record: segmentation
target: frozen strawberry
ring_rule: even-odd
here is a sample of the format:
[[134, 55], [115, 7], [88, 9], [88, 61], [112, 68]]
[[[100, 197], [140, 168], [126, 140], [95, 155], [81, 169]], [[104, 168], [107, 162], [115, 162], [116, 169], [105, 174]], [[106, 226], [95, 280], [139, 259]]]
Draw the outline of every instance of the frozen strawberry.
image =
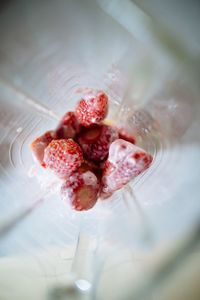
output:
[[106, 198], [110, 196], [113, 192], [121, 188], [125, 185], [131, 180], [147, 169], [150, 165], [152, 161], [152, 156], [146, 152], [142, 149], [136, 146], [129, 142], [125, 141], [121, 139], [118, 139], [112, 143], [110, 147], [108, 160], [106, 162], [104, 166], [102, 181], [101, 197]]
[[71, 139], [62, 139], [58, 140], [53, 140], [48, 146], [45, 150], [44, 157], [44, 161], [47, 167], [52, 170], [58, 175], [62, 177], [68, 176], [78, 169], [81, 165], [83, 161], [83, 158], [82, 151], [79, 145]]
[[80, 124], [79, 124], [75, 115], [74, 112], [67, 112], [62, 118], [56, 129], [56, 131], [58, 139], [63, 139], [74, 138], [77, 133], [79, 133], [80, 129]]
[[130, 142], [131, 143], [135, 144], [136, 142], [135, 136], [131, 133], [129, 133], [131, 132], [126, 130], [122, 127], [119, 127], [114, 124], [112, 124], [114, 123], [110, 120], [107, 119], [103, 121], [103, 124], [115, 127], [117, 129], [118, 133], [120, 139], [123, 139]]
[[100, 164], [95, 163], [91, 161], [85, 160], [84, 161], [80, 167], [79, 167], [78, 171], [82, 173], [87, 172], [85, 171], [89, 171], [93, 172], [98, 179], [101, 180], [102, 173], [102, 169], [103, 169]]
[[48, 131], [39, 137], [34, 140], [30, 145], [30, 147], [34, 156], [34, 157], [41, 165], [41, 166], [45, 167], [45, 164], [43, 160], [44, 158], [44, 151], [45, 149], [49, 144], [52, 140], [57, 138], [57, 135], [55, 131]]
[[117, 129], [111, 126], [105, 125], [96, 125], [98, 124], [94, 125], [89, 128], [85, 128], [78, 138], [79, 145], [80, 145], [86, 158], [99, 162], [102, 161], [107, 158], [109, 150], [110, 144], [115, 140], [118, 138], [118, 133]]
[[69, 176], [63, 184], [61, 188], [61, 193], [63, 200], [70, 204], [72, 208], [79, 211], [91, 209], [95, 204], [97, 200], [99, 191], [99, 186], [100, 186], [97, 178], [93, 172], [89, 171], [83, 172], [83, 173], [78, 171]]
[[119, 130], [118, 128], [119, 138], [129, 142], [133, 144], [137, 143], [136, 142], [136, 140], [134, 136], [130, 134], [126, 131], [124, 130], [126, 129], [121, 128]]
[[104, 92], [100, 91], [91, 91], [84, 95], [84, 96], [79, 102], [76, 107], [75, 113], [77, 118], [81, 125], [86, 126], [86, 127], [92, 125], [90, 124], [99, 123], [106, 117], [108, 110], [108, 98], [106, 94]]

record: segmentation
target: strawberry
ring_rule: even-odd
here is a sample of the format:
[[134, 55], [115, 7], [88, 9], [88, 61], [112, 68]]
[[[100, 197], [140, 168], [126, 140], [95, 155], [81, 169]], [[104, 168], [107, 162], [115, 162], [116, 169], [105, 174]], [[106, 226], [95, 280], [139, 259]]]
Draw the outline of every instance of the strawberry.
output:
[[48, 131], [39, 137], [34, 140], [30, 145], [30, 147], [34, 156], [34, 157], [41, 165], [41, 166], [45, 167], [45, 164], [43, 160], [44, 158], [44, 151], [45, 149], [49, 144], [52, 140], [57, 138], [57, 136], [56, 132], [52, 130], [53, 131]]
[[97, 178], [94, 173], [90, 171], [82, 172], [77, 171], [70, 176], [66, 180], [63, 184], [61, 188], [61, 193], [63, 200], [68, 202], [71, 206], [74, 209], [79, 211], [91, 209], [95, 204], [97, 200], [99, 191], [99, 183]]
[[131, 143], [134, 144], [136, 143], [136, 140], [134, 136], [130, 134], [126, 131], [124, 130], [126, 129], [121, 128], [119, 130], [118, 128], [119, 138], [120, 139], [122, 139]]
[[85, 156], [89, 159], [98, 162], [102, 161], [107, 158], [109, 150], [109, 147], [112, 142], [118, 138], [118, 134], [117, 129], [111, 126], [105, 125], [99, 125], [95, 124], [97, 125], [93, 125], [89, 128], [85, 128], [82, 132], [78, 138], [78, 142], [82, 149]]
[[67, 112], [62, 118], [60, 122], [57, 127], [56, 131], [58, 139], [61, 139], [74, 138], [77, 133], [79, 133], [80, 129], [80, 126], [76, 117], [74, 113], [75, 112]]
[[82, 173], [87, 172], [85, 171], [89, 171], [93, 172], [98, 179], [101, 180], [102, 172], [102, 168], [100, 164], [95, 164], [94, 162], [86, 160], [84, 160], [84, 161], [80, 167], [79, 167], [78, 171]]
[[48, 146], [45, 150], [44, 157], [44, 161], [47, 167], [55, 172], [58, 176], [63, 177], [68, 176], [78, 169], [81, 165], [83, 161], [83, 158], [82, 151], [79, 145], [71, 139], [62, 139], [58, 140], [53, 140]]
[[101, 197], [106, 198], [110, 196], [113, 192], [121, 188], [125, 185], [131, 180], [138, 175], [146, 170], [150, 165], [152, 161], [152, 156], [144, 151], [144, 150], [128, 142], [121, 139], [118, 139], [112, 143], [110, 147], [108, 160], [106, 162], [104, 166], [102, 181]]
[[86, 127], [92, 125], [90, 124], [99, 123], [106, 117], [108, 110], [108, 98], [106, 94], [104, 92], [100, 91], [91, 91], [84, 95], [84, 96], [79, 102], [76, 107], [75, 113], [77, 118], [81, 125], [86, 126]]

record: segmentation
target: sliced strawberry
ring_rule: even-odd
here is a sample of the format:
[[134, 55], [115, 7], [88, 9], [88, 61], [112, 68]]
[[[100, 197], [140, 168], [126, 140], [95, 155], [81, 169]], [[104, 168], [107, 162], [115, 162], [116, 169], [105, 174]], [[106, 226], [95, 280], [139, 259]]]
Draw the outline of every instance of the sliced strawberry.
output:
[[101, 180], [102, 172], [102, 166], [101, 168], [100, 164], [95, 163], [91, 161], [85, 160], [84, 161], [78, 170], [81, 174], [82, 173], [89, 171], [93, 172], [97, 178]]
[[138, 175], [146, 170], [150, 165], [152, 161], [152, 156], [146, 152], [142, 149], [136, 146], [129, 142], [125, 141], [121, 139], [118, 139], [111, 144], [109, 152], [109, 156], [104, 166], [102, 181], [101, 197], [106, 198], [110, 196], [113, 192], [121, 188], [125, 185], [131, 180]]
[[92, 124], [89, 128], [85, 127], [82, 127], [82, 131], [79, 137], [78, 138], [79, 140], [83, 140], [86, 144], [91, 144], [95, 142], [100, 138], [102, 130], [102, 125]]
[[44, 161], [47, 167], [52, 170], [58, 175], [62, 177], [64, 176], [68, 176], [78, 169], [81, 165], [83, 161], [83, 158], [82, 151], [79, 145], [71, 139], [62, 139], [60, 140], [53, 140], [48, 146], [45, 150], [44, 157]]
[[96, 124], [91, 127], [87, 129], [87, 128], [82, 132], [78, 138], [79, 145], [80, 145], [86, 158], [90, 160], [94, 160], [95, 161], [100, 162], [107, 158], [109, 150], [110, 144], [115, 140], [118, 138], [118, 134], [117, 129], [111, 126], [105, 125], [98, 125]]
[[57, 138], [57, 136], [56, 132], [52, 130], [53, 131], [48, 131], [39, 137], [34, 140], [30, 145], [30, 147], [34, 156], [34, 157], [41, 165], [41, 166], [45, 167], [45, 164], [43, 160], [44, 158], [44, 151], [45, 149], [49, 144], [52, 140]]
[[97, 178], [94, 173], [91, 172], [91, 171], [87, 171], [82, 173], [80, 172], [76, 172], [72, 174], [69, 178], [67, 178], [61, 188], [61, 193], [63, 200], [68, 202], [71, 206], [74, 209], [79, 211], [91, 209], [95, 204], [97, 200], [99, 191], [99, 186], [100, 186]]
[[129, 142], [133, 144], [137, 143], [136, 142], [136, 140], [134, 136], [128, 133], [125, 129], [121, 128], [119, 130], [118, 128], [119, 138]]
[[106, 117], [108, 110], [108, 98], [106, 94], [104, 92], [100, 91], [89, 91], [79, 102], [76, 107], [75, 113], [77, 118], [81, 125], [86, 126], [86, 127], [92, 125], [90, 124], [99, 123]]
[[62, 118], [60, 122], [57, 127], [56, 131], [58, 139], [63, 139], [74, 138], [77, 133], [79, 133], [80, 129], [80, 125], [74, 113], [75, 112], [67, 112]]

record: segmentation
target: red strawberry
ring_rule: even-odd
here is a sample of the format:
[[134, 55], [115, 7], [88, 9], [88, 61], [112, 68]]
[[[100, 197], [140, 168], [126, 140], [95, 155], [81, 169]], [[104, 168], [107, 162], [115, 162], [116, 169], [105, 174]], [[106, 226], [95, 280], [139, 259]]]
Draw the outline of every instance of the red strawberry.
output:
[[121, 188], [125, 185], [131, 180], [147, 169], [150, 165], [152, 161], [152, 156], [144, 151], [144, 150], [128, 142], [121, 139], [118, 139], [111, 144], [109, 152], [109, 156], [104, 166], [102, 181], [102, 189], [101, 194], [102, 198], [106, 198], [110, 196], [113, 192]]
[[108, 110], [108, 98], [106, 94], [104, 92], [100, 91], [90, 91], [80, 100], [76, 107], [75, 113], [77, 118], [81, 125], [86, 126], [86, 127], [92, 125], [90, 124], [99, 123], [106, 117]]
[[100, 165], [99, 164], [95, 164], [94, 162], [86, 160], [84, 160], [84, 161], [78, 170], [81, 174], [82, 173], [89, 171], [93, 172], [98, 179], [101, 180], [102, 173], [102, 169]]
[[57, 138], [57, 135], [55, 131], [48, 131], [39, 137], [34, 140], [30, 145], [31, 151], [32, 149], [33, 154], [36, 159], [41, 165], [41, 166], [45, 167], [45, 164], [43, 160], [44, 158], [44, 151], [45, 149], [49, 144], [52, 140]]
[[45, 150], [44, 157], [44, 161], [47, 167], [52, 170], [58, 175], [61, 177], [68, 176], [78, 169], [81, 165], [83, 161], [83, 158], [82, 151], [79, 145], [71, 139], [63, 139], [59, 140], [53, 140], [48, 146]]
[[62, 118], [56, 130], [56, 132], [59, 140], [60, 139], [74, 138], [77, 133], [79, 133], [80, 130], [80, 126], [74, 113], [75, 112], [67, 112]]
[[98, 124], [94, 125], [89, 128], [85, 128], [78, 138], [79, 145], [80, 145], [83, 151], [83, 152], [88, 159], [93, 160], [98, 162], [102, 161], [107, 158], [109, 150], [109, 147], [112, 142], [118, 138], [118, 134], [117, 129], [111, 126], [105, 125], [96, 125]]
[[89, 171], [83, 172], [83, 173], [78, 171], [69, 176], [63, 184], [61, 188], [61, 192], [62, 198], [66, 201], [71, 205], [73, 209], [80, 211], [83, 210], [87, 210], [93, 207], [95, 204], [97, 200], [99, 191], [99, 183], [97, 178], [93, 172]]
[[118, 128], [119, 138], [129, 142], [133, 144], [137, 143], [136, 142], [136, 140], [134, 136], [125, 131], [125, 129], [121, 128], [119, 130]]

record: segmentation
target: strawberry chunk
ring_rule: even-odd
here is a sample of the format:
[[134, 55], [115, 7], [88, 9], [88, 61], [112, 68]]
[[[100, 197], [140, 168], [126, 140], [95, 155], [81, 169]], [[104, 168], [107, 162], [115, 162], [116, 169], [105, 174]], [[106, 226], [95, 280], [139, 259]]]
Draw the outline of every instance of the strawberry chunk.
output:
[[77, 133], [79, 133], [80, 129], [80, 125], [74, 113], [75, 112], [67, 112], [62, 118], [56, 129], [56, 131], [58, 139], [63, 139], [74, 138]]
[[52, 140], [57, 138], [57, 136], [56, 132], [52, 130], [53, 131], [48, 131], [39, 137], [34, 140], [30, 145], [30, 147], [32, 151], [34, 157], [41, 165], [41, 166], [45, 167], [44, 158], [44, 151], [45, 149], [49, 144]]
[[79, 172], [79, 171], [74, 173], [68, 178], [66, 180], [63, 184], [61, 188], [61, 195], [64, 201], [67, 201], [73, 209], [80, 211], [85, 210], [87, 210], [93, 207], [97, 201], [100, 186], [97, 178], [93, 172], [89, 171], [83, 172]]
[[70, 175], [80, 167], [83, 161], [83, 158], [82, 151], [79, 145], [71, 139], [62, 139], [58, 140], [53, 140], [48, 146], [45, 150], [44, 157], [44, 161], [47, 167], [55, 172], [58, 176], [63, 177], [68, 176]]
[[84, 160], [84, 161], [78, 170], [79, 172], [83, 173], [89, 171], [93, 172], [98, 179], [101, 180], [102, 174], [102, 169], [101, 165], [93, 162], [92, 161]]
[[121, 188], [129, 182], [135, 177], [146, 170], [150, 165], [152, 161], [152, 156], [146, 152], [142, 149], [136, 146], [129, 142], [125, 141], [121, 139], [118, 139], [112, 143], [110, 147], [108, 160], [106, 162], [104, 166], [102, 181], [101, 197], [105, 198], [109, 197], [112, 193]]
[[131, 143], [134, 144], [136, 143], [136, 140], [134, 136], [130, 134], [126, 131], [124, 130], [126, 129], [121, 128], [119, 130], [118, 128], [119, 138], [120, 139], [122, 139]]
[[90, 124], [99, 123], [106, 117], [108, 110], [108, 98], [106, 94], [104, 92], [100, 91], [89, 91], [79, 102], [76, 107], [75, 113], [77, 118], [81, 125], [86, 126], [86, 127], [92, 125]]
[[111, 126], [105, 125], [96, 125], [98, 124], [94, 125], [89, 128], [85, 128], [78, 138], [79, 145], [80, 145], [86, 158], [99, 162], [102, 161], [107, 158], [109, 150], [110, 144], [115, 140], [118, 138], [118, 134], [117, 129]]

